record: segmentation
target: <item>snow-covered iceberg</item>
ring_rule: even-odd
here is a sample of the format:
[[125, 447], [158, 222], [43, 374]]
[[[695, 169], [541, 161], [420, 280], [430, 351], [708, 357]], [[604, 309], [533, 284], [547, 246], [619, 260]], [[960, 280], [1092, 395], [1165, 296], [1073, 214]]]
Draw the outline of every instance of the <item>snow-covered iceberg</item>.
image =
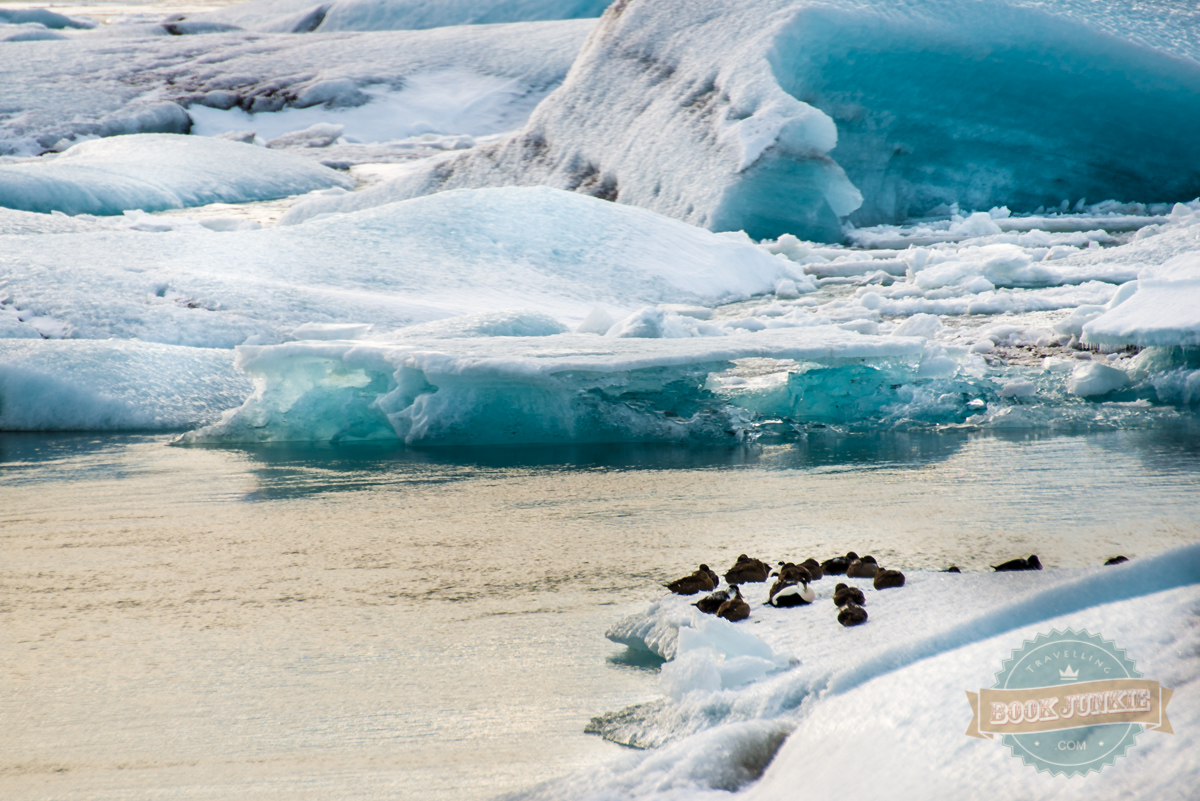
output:
[[463, 314], [520, 309], [546, 314], [576, 326], [596, 310], [617, 320], [643, 307], [666, 303], [710, 305], [768, 292], [784, 277], [804, 281], [803, 272], [738, 236], [713, 234], [647, 211], [544, 188], [514, 188], [447, 193], [293, 226], [216, 233], [193, 222], [171, 231], [171, 217], [145, 218], [161, 225], [142, 231], [115, 228], [84, 233], [5, 237], [0, 252], [0, 308], [35, 322], [44, 336], [98, 339], [116, 337], [203, 347], [234, 347], [251, 337], [263, 344], [285, 341], [293, 329], [306, 323], [374, 323], [380, 332]]
[[[83, 139], [135, 133], [189, 133], [193, 123], [186, 109], [197, 106], [220, 110], [236, 108], [259, 115], [287, 109], [351, 109], [384, 99], [426, 76], [455, 74], [458, 85], [505, 83], [507, 97], [521, 108], [512, 125], [519, 126], [531, 107], [561, 82], [593, 24], [594, 20], [565, 20], [494, 25], [477, 25], [422, 31], [389, 31], [310, 36], [271, 35], [226, 30], [199, 37], [169, 35], [159, 26], [114, 26], [64, 41], [8, 43], [5, 52], [14, 56], [0, 60], [0, 81], [5, 87], [0, 126], [0, 155], [36, 155], [48, 150], [61, 150]], [[303, 119], [288, 131], [306, 128], [315, 121]]]
[[251, 389], [250, 381], [233, 367], [233, 353], [228, 350], [191, 348], [122, 340], [53, 340], [0, 338], [0, 430], [36, 431], [177, 430], [214, 421], [222, 410], [241, 402]]
[[88, 141], [74, 146], [59, 155], [34, 162], [0, 164], [0, 206], [34, 212], [59, 211], [68, 214], [112, 215], [135, 209], [154, 211], [219, 203], [237, 203], [280, 198], [335, 187], [351, 189], [355, 181], [328, 168], [288, 154], [233, 141], [167, 134], [140, 134]]
[[940, 205], [979, 208], [1006, 205], [1019, 212], [1086, 197], [1190, 199], [1200, 193], [1200, 166], [1190, 133], [1200, 121], [1200, 47], [1192, 39], [1165, 37], [1156, 25], [1161, 15], [1198, 15], [1166, 9], [1151, 15], [1115, 4], [918, 0], [895, 4], [785, 0], [714, 0], [699, 5], [632, 0], [608, 8], [560, 89], [540, 105], [523, 130], [505, 141], [438, 160], [377, 190], [340, 201], [319, 201], [306, 213], [351, 208], [453, 188], [519, 184], [543, 184], [644, 207], [714, 230], [744, 230], [756, 238], [791, 233], [808, 239], [840, 240], [843, 218], [860, 225], [900, 221]]
[[611, 0], [443, 0], [433, 3], [422, 0], [334, 0], [322, 3], [311, 0], [255, 0], [208, 13], [186, 16], [181, 20], [172, 20], [170, 24], [193, 23], [224, 24], [261, 32], [290, 33], [424, 29], [451, 26], [599, 17]]

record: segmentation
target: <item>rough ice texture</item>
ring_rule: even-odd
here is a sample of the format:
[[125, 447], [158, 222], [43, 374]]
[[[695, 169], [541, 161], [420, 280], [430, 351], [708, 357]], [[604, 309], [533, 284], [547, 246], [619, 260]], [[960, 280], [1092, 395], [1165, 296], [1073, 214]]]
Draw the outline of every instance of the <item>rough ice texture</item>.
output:
[[760, 358], [819, 362], [830, 366], [879, 359], [918, 360], [923, 340], [899, 337], [870, 337], [833, 327], [813, 327], [766, 333], [665, 339], [577, 334], [525, 337], [477, 337], [438, 341], [400, 332], [393, 342], [299, 342], [239, 349], [238, 366], [255, 380], [256, 390], [243, 406], [214, 425], [188, 434], [188, 442], [245, 443], [287, 441], [326, 442], [397, 440], [408, 444], [457, 445], [658, 440], [735, 442], [741, 436], [739, 409], [724, 407], [703, 385], [709, 373], [739, 359]]
[[10, 308], [35, 321], [45, 335], [84, 338], [117, 337], [207, 347], [232, 347], [255, 335], [261, 343], [282, 342], [294, 328], [307, 323], [375, 323], [381, 331], [468, 313], [526, 309], [577, 325], [598, 305], [620, 318], [644, 306], [667, 302], [713, 304], [769, 291], [781, 277], [804, 277], [786, 260], [766, 253], [740, 237], [713, 234], [649, 212], [545, 188], [512, 188], [448, 193], [294, 226], [249, 231], [213, 232], [195, 225], [174, 231], [148, 223], [170, 223], [169, 218], [146, 218], [148, 231], [108, 230], [79, 234], [6, 237], [0, 251], [0, 311]]
[[196, 104], [258, 112], [323, 105], [346, 108], [361, 105], [371, 99], [362, 89], [402, 88], [413, 75], [451, 70], [517, 81], [521, 95], [539, 98], [561, 82], [594, 20], [569, 20], [488, 26], [466, 26], [433, 30], [329, 34], [324, 36], [267, 35], [229, 32], [192, 36], [168, 36], [160, 26], [112, 26], [67, 41], [7, 43], [0, 65], [0, 82], [5, 88], [0, 125], [0, 154], [37, 154], [77, 139], [131, 133], [188, 133], [192, 123], [185, 109]]
[[[752, 617], [734, 626], [744, 638], [756, 638], [773, 657], [799, 662], [739, 686], [713, 681], [755, 650], [744, 642], [711, 643], [686, 655], [688, 664], [663, 666], [663, 699], [604, 715], [597, 730], [612, 740], [657, 749], [632, 753], [510, 797], [514, 799], [709, 799], [742, 797], [769, 800], [795, 797], [798, 786], [816, 798], [1026, 799], [1043, 795], [1048, 777], [1022, 765], [998, 742], [969, 739], [963, 734], [971, 712], [964, 692], [990, 686], [1003, 660], [1025, 640], [1055, 629], [1085, 629], [1116, 642], [1146, 676], [1176, 690], [1169, 712], [1176, 734], [1143, 733], [1128, 754], [1098, 776], [1057, 783], [1054, 796], [1075, 799], [1153, 795], [1184, 798], [1192, 791], [1200, 705], [1191, 689], [1200, 679], [1200, 633], [1192, 622], [1200, 607], [1200, 545], [1191, 545], [1121, 566], [1073, 570], [1051, 568], [1031, 574], [964, 573], [960, 575], [908, 570], [904, 589], [875, 591], [868, 580], [829, 577], [812, 585], [818, 596], [811, 606], [778, 610], [765, 605], [766, 585], [747, 585]], [[615, 625], [609, 636], [624, 642], [638, 631], [657, 632], [659, 639], [643, 646], [676, 660], [683, 642], [711, 623], [687, 604], [693, 599], [667, 596], [641, 615]], [[831, 596], [838, 580], [861, 587], [871, 619], [864, 625], [846, 630], [837, 623]]]
[[[715, 0], [701, 4], [627, 0], [607, 9], [561, 88], [539, 106], [523, 130], [505, 141], [439, 160], [380, 189], [342, 201], [342, 209], [454, 188], [514, 184], [543, 184], [645, 207], [715, 230], [744, 230], [757, 238], [789, 232], [808, 238], [838, 240], [842, 217], [859, 224], [900, 221], [942, 204], [976, 208], [1005, 204], [1019, 212], [1080, 197], [1148, 197], [1185, 201], [1200, 193], [1200, 164], [1190, 134], [1200, 120], [1200, 46], [1185, 33], [1176, 40], [1163, 36], [1159, 25], [1175, 11], [1162, 3], [1134, 12], [1116, 3], [1031, 3], [1018, 0], [916, 0], [884, 6], [851, 0], [830, 4], [777, 0]], [[1200, 11], [1178, 12], [1184, 24]]]
[[252, 388], [248, 379], [234, 368], [232, 351], [181, 347], [134, 341], [55, 340], [0, 339], [0, 430], [39, 431], [106, 430], [167, 430], [188, 428], [214, 420], [222, 410], [241, 402]]
[[610, 0], [437, 0], [336, 0], [320, 3], [309, 0], [256, 0], [207, 13], [188, 16], [185, 20], [195, 23], [204, 22], [232, 25], [245, 29], [266, 32], [291, 33], [424, 29], [450, 26], [599, 17]]
[[167, 134], [146, 134], [111, 137], [77, 144], [59, 155], [34, 162], [0, 164], [0, 206], [34, 212], [59, 211], [68, 214], [114, 215], [133, 209], [155, 211], [217, 203], [236, 203], [279, 198], [332, 187], [353, 188], [354, 181], [326, 167], [286, 154], [233, 141]]

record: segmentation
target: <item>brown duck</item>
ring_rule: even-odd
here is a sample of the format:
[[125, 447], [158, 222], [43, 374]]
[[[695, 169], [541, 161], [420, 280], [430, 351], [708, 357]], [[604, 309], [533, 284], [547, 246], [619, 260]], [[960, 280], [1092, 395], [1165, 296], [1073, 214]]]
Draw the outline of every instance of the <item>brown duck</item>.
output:
[[881, 590], [886, 588], [901, 587], [905, 585], [905, 577], [903, 573], [897, 570], [887, 569], [883, 569], [876, 574], [873, 581], [873, 585], [876, 590]]
[[878, 566], [874, 558], [868, 555], [851, 563], [848, 567], [846, 573], [847, 577], [854, 578], [873, 578], [878, 571]]
[[838, 622], [847, 627], [855, 626], [863, 623], [869, 618], [866, 610], [860, 606], [853, 604], [848, 604], [839, 611], [838, 616]]
[[709, 592], [715, 589], [716, 585], [708, 569], [708, 565], [701, 564], [698, 570], [691, 574], [676, 580], [664, 586], [675, 594], [686, 595], [691, 595], [701, 592]]
[[770, 567], [763, 561], [751, 558], [742, 553], [724, 577], [726, 582], [731, 585], [744, 583], [765, 582], [770, 574]]
[[734, 585], [733, 589], [735, 596], [723, 602], [717, 611], [717, 616], [728, 620], [732, 622], [736, 622], [748, 618], [750, 614], [750, 606], [742, 597], [738, 586]]
[[827, 560], [820, 565], [824, 573], [830, 575], [844, 575], [850, 563], [858, 559], [858, 555], [852, 551], [845, 555], [832, 558]]
[[851, 587], [843, 583], [836, 584], [833, 600], [836, 606], [841, 607], [851, 604], [861, 606], [865, 604], [865, 598], [862, 590], [856, 587]]
[[722, 604], [729, 599], [729, 593], [726, 591], [718, 591], [704, 597], [693, 604], [701, 612], [707, 614], [716, 614], [719, 610]]
[[813, 581], [819, 580], [823, 578], [824, 572], [820, 564], [814, 559], [810, 557], [800, 564], [807, 569]]

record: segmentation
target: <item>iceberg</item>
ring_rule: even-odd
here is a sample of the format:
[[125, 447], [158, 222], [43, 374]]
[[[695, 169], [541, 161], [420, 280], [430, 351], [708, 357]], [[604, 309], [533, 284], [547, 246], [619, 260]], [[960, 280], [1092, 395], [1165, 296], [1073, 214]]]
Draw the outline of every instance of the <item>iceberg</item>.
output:
[[252, 389], [250, 382], [233, 367], [234, 356], [230, 350], [191, 348], [123, 340], [53, 340], [0, 338], [0, 431], [86, 431], [181, 430], [216, 420], [221, 410], [240, 403]]
[[1083, 340], [1089, 343], [1114, 346], [1133, 345], [1143, 347], [1155, 346], [1200, 348], [1200, 250], [1180, 254], [1159, 265], [1146, 266], [1138, 275], [1136, 289], [1127, 299], [1082, 326]]
[[[680, 302], [708, 306], [770, 291], [781, 277], [805, 277], [784, 259], [766, 253], [743, 238], [714, 234], [643, 210], [544, 188], [512, 188], [448, 193], [296, 225], [250, 230], [214, 231], [196, 224], [172, 226], [170, 217], [149, 218], [162, 225], [139, 231], [112, 227], [84, 233], [5, 237], [0, 250], [0, 307], [40, 321], [48, 336], [100, 339], [115, 337], [201, 347], [231, 348], [254, 336], [260, 345], [286, 341], [294, 329], [305, 324], [374, 324], [379, 332], [455, 316], [519, 310], [552, 316], [559, 324], [579, 324], [598, 306], [620, 318], [648, 305]], [[264, 149], [218, 142], [256, 154]], [[87, 264], [78, 265], [79, 253], [87, 253]], [[514, 323], [513, 333], [530, 329]]]
[[309, 0], [256, 0], [211, 12], [184, 17], [181, 21], [229, 25], [248, 30], [277, 33], [323, 33], [349, 31], [375, 31], [436, 28], [449, 26], [490, 24], [599, 17], [611, 0], [442, 0], [434, 4], [421, 0], [336, 0], [320, 3]]
[[351, 110], [401, 91], [416, 76], [456, 74], [487, 85], [508, 85], [506, 97], [521, 106], [508, 124], [518, 128], [531, 106], [561, 82], [593, 24], [593, 19], [447, 27], [426, 31], [382, 31], [319, 36], [266, 35], [235, 31], [208, 33], [202, 37], [170, 36], [158, 25], [107, 26], [63, 41], [9, 43], [5, 52], [21, 55], [0, 61], [0, 79], [6, 87], [0, 119], [0, 155], [37, 155], [50, 150], [60, 151], [85, 139], [140, 133], [191, 133], [190, 108], [221, 110], [236, 108], [259, 117], [286, 109], [335, 111], [323, 119], [297, 121], [294, 127], [271, 133], [269, 138], [311, 126], [314, 122], [337, 123], [337, 110]]
[[682, 7], [632, 0], [611, 5], [586, 43], [562, 87], [537, 108], [523, 130], [498, 143], [436, 159], [378, 189], [348, 199], [317, 201], [311, 213], [407, 198], [454, 188], [541, 184], [644, 207], [713, 230], [743, 230], [758, 239], [788, 233], [824, 241], [841, 240], [844, 219], [858, 226], [900, 221], [943, 205], [978, 209], [1004, 205], [1019, 213], [1083, 197], [1190, 199], [1200, 193], [1200, 169], [1190, 135], [1200, 120], [1200, 47], [1193, 39], [1164, 37], [1156, 22], [1174, 9], [1134, 13], [1117, 4], [928, 0], [891, 4], [721, 0]]
[[58, 211], [67, 214], [115, 215], [133, 209], [153, 211], [218, 203], [233, 203], [280, 198], [333, 187], [351, 189], [355, 182], [335, 171], [294, 156], [233, 141], [167, 134], [141, 134], [106, 138], [81, 143], [56, 156], [34, 162], [0, 164], [0, 206], [34, 212]]

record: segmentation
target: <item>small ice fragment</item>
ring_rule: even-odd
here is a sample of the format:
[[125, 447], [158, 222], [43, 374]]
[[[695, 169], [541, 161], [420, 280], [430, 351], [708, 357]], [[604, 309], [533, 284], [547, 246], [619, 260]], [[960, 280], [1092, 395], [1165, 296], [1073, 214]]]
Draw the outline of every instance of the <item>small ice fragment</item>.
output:
[[918, 336], [928, 338], [935, 336], [944, 327], [936, 315], [925, 313], [919, 313], [913, 315], [900, 324], [892, 332], [892, 336]]
[[1095, 361], [1084, 364], [1080, 364], [1075, 367], [1067, 384], [1068, 392], [1083, 397], [1104, 395], [1127, 386], [1130, 382], [1128, 375], [1123, 370]]
[[985, 338], [972, 345], [969, 349], [971, 353], [979, 353], [984, 354], [993, 352], [996, 349], [994, 343], [989, 339]]
[[780, 279], [775, 286], [775, 296], [780, 299], [798, 299], [800, 294], [794, 281], [787, 279]]
[[1035, 385], [1028, 381], [1024, 380], [1015, 380], [1007, 383], [1002, 386], [998, 392], [1001, 397], [1028, 397], [1034, 395], [1036, 391]]
[[596, 334], [603, 335], [614, 325], [615, 321], [609, 313], [601, 307], [597, 306], [592, 309], [582, 323], [577, 328], [575, 332], [585, 334]]

